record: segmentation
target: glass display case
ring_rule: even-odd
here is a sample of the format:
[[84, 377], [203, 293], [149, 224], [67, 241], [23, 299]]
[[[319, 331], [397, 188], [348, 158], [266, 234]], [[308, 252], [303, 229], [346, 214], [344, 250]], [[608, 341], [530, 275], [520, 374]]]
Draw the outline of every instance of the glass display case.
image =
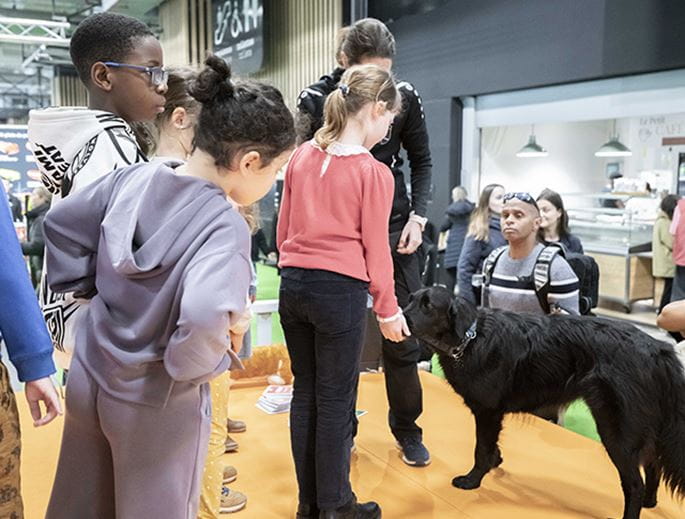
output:
[[654, 298], [654, 280], [651, 273], [651, 248], [653, 224], [658, 210], [659, 200], [648, 196], [637, 196], [633, 194], [602, 193], [598, 194], [562, 194], [569, 217], [570, 231], [580, 239], [586, 253], [596, 259], [600, 272], [599, 297], [620, 303], [628, 312], [633, 301]]

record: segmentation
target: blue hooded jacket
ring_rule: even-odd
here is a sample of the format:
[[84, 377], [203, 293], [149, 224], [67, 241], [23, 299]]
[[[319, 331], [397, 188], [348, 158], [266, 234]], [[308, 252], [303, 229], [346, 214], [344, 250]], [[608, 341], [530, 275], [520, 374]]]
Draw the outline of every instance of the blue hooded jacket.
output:
[[52, 356], [53, 347], [34, 291], [32, 287], [13, 223], [4, 188], [0, 183], [0, 249], [0, 321], [0, 330], [6, 344], [11, 362], [16, 367], [20, 381], [28, 382], [49, 376], [55, 372]]

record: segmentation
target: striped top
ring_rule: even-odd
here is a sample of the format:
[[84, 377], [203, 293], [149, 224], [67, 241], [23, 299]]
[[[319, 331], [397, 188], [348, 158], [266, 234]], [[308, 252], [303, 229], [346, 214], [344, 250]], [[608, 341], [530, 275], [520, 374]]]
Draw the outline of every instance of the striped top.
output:
[[[495, 266], [489, 286], [489, 306], [510, 311], [543, 314], [543, 310], [536, 295], [533, 280], [533, 272], [536, 260], [544, 245], [538, 243], [528, 256], [522, 259], [511, 259], [508, 249], [500, 256]], [[548, 300], [551, 306], [555, 303], [570, 312], [579, 313], [579, 280], [569, 265], [563, 257], [556, 255], [550, 266], [550, 291], [548, 295]]]

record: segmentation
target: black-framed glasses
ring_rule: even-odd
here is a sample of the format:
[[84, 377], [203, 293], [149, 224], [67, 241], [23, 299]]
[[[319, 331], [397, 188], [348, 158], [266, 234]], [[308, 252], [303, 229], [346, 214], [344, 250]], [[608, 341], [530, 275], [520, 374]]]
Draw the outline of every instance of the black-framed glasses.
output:
[[511, 192], [504, 194], [502, 200], [506, 202], [515, 198], [525, 203], [532, 205], [539, 211], [539, 208], [535, 200], [529, 193], [525, 192]]
[[107, 66], [117, 68], [128, 68], [144, 72], [149, 75], [152, 86], [162, 86], [167, 84], [168, 78], [168, 72], [163, 67], [159, 66], [150, 67], [146, 66], [126, 64], [108, 61], [103, 63]]

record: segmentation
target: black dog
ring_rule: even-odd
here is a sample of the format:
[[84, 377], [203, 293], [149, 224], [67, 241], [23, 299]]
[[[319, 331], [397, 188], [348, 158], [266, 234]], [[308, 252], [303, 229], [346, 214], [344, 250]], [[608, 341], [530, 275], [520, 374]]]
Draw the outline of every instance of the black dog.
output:
[[[541, 316], [478, 308], [462, 298], [455, 299], [441, 286], [416, 291], [404, 312], [412, 333], [425, 342], [438, 354], [448, 382], [463, 399], [475, 417], [477, 437], [474, 466], [468, 474], [453, 478], [452, 485], [464, 489], [478, 488], [485, 474], [503, 461], [497, 443], [505, 413], [529, 412], [546, 405], [563, 405], [580, 398], [584, 398], [591, 410], [604, 446], [619, 473], [624, 494], [624, 519], [639, 519], [641, 507], [655, 507], [659, 482], [662, 477], [674, 492], [685, 496], [685, 379], [682, 366], [671, 345], [654, 339], [630, 325], [598, 318], [563, 315]], [[639, 472], [641, 464], [645, 469], [646, 485]]]

